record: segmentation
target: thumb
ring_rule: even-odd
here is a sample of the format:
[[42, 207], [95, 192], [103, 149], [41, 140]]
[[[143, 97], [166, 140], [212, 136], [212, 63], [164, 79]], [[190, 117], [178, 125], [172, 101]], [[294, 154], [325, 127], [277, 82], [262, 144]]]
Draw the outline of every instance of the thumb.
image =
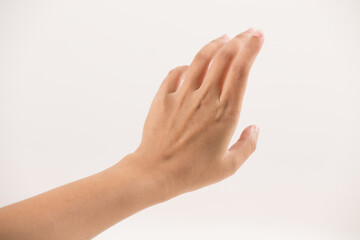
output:
[[224, 161], [225, 160], [233, 169], [235, 173], [240, 167], [256, 149], [259, 131], [260, 130], [258, 126], [254, 125], [251, 125], [246, 128], [243, 131], [239, 139], [230, 147], [226, 153]]

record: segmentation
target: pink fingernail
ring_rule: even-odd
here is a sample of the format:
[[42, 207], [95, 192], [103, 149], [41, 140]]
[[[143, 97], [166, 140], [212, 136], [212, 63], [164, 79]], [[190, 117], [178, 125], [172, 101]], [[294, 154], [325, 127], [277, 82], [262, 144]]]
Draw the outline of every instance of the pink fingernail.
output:
[[263, 35], [263, 31], [261, 29], [257, 28], [254, 28], [252, 27], [247, 30], [245, 31], [249, 33], [250, 33], [255, 36], [260, 37], [264, 36]]
[[256, 32], [254, 31], [254, 27], [253, 29], [252, 27], [248, 29], [244, 32], [252, 33]]
[[230, 39], [230, 37], [226, 34], [223, 35], [219, 38], [226, 39]]
[[259, 37], [263, 37], [263, 35], [264, 35], [262, 30], [258, 28], [254, 29], [255, 32], [254, 35]]

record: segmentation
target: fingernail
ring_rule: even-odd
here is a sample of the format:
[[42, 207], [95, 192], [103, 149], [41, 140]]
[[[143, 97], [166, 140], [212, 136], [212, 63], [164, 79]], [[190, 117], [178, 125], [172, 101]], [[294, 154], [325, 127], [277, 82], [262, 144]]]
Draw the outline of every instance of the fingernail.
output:
[[260, 37], [262, 37], [264, 35], [262, 30], [258, 28], [254, 28], [252, 27], [247, 30], [245, 31], [249, 33], [250, 33], [255, 36]]
[[262, 30], [258, 28], [255, 28], [254, 31], [255, 31], [254, 35], [259, 37], [263, 37], [264, 34]]
[[257, 125], [253, 125], [253, 129], [252, 129], [257, 135], [259, 133], [260, 129]]
[[253, 29], [252, 27], [248, 29], [244, 32], [253, 33], [254, 33], [254, 28]]
[[223, 35], [219, 38], [226, 39], [230, 39], [230, 37], [226, 34]]

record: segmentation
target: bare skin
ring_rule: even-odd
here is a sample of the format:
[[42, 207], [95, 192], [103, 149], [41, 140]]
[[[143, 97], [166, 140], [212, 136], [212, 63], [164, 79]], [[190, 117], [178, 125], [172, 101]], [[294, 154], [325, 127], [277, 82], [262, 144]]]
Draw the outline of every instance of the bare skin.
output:
[[261, 32], [252, 28], [230, 39], [227, 35], [214, 40], [201, 49], [190, 64], [177, 67], [171, 70], [163, 81], [154, 98], [145, 122], [141, 143], [137, 149], [109, 168], [90, 176], [0, 209], [0, 239], [91, 239], [116, 223], [143, 209], [168, 200], [183, 193], [192, 191], [220, 181], [234, 174], [250, 155], [255, 151], [259, 130], [258, 126], [252, 125], [244, 130], [236, 143], [228, 148], [231, 139], [237, 125], [250, 69], [263, 44], [264, 38]]

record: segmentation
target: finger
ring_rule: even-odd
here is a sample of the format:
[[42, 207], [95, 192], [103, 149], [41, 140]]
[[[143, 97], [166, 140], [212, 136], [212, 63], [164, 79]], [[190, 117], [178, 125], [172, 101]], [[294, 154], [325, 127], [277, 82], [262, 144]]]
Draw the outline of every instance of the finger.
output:
[[160, 87], [160, 89], [166, 93], [173, 93], [173, 92], [177, 91], [178, 88], [181, 82], [184, 78], [186, 74], [187, 70], [189, 66], [187, 65], [182, 65], [177, 67], [176, 67], [169, 71], [168, 75], [166, 77], [163, 81]]
[[245, 128], [237, 142], [230, 147], [226, 153], [224, 159], [224, 163], [227, 169], [229, 170], [231, 174], [235, 173], [240, 167], [249, 157], [256, 149], [257, 141], [258, 139], [259, 129], [256, 125], [252, 125]]
[[226, 44], [217, 52], [205, 77], [204, 84], [200, 87], [206, 91], [213, 91], [219, 98], [221, 93], [223, 84], [230, 66], [233, 60], [238, 53], [248, 40], [250, 36], [247, 30], [246, 32], [241, 33], [236, 36]]
[[262, 46], [264, 39], [262, 32], [252, 29], [248, 29], [247, 33], [249, 37], [246, 42], [242, 48], [236, 56], [229, 69], [228, 75], [227, 75], [223, 85], [223, 90], [220, 96], [220, 101], [229, 103], [229, 106], [236, 109], [239, 114], [240, 112], [241, 104], [246, 88], [248, 76], [252, 65]]
[[230, 38], [230, 37], [225, 34], [224, 35], [214, 40], [202, 47], [200, 51], [196, 55], [191, 63], [188, 71], [187, 76], [183, 83], [181, 87], [187, 90], [190, 89], [195, 90], [199, 88], [202, 83], [208, 69], [210, 63], [216, 53]]

